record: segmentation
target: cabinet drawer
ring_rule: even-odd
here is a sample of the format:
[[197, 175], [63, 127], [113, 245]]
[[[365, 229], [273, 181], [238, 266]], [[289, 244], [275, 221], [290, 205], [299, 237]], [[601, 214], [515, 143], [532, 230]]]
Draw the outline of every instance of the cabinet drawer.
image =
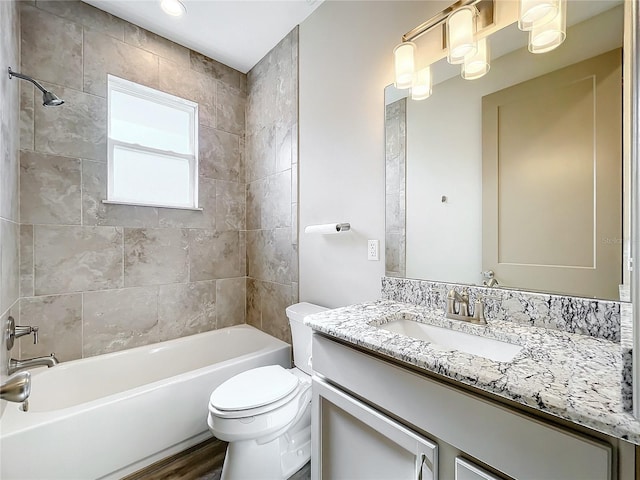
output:
[[454, 388], [318, 335], [314, 333], [313, 348], [313, 370], [336, 384], [421, 430], [435, 436], [500, 471], [519, 480], [610, 480], [612, 468], [612, 452], [610, 446], [542, 422], [495, 403]]

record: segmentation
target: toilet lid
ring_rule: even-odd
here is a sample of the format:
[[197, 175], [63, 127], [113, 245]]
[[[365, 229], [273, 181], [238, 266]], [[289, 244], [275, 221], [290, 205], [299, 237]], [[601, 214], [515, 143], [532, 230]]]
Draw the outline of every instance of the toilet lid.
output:
[[299, 382], [298, 378], [290, 373], [279, 365], [270, 365], [249, 370], [239, 374], [226, 381], [214, 390], [210, 399], [211, 405], [219, 410], [245, 410], [260, 407], [277, 401], [293, 392], [296, 388]]

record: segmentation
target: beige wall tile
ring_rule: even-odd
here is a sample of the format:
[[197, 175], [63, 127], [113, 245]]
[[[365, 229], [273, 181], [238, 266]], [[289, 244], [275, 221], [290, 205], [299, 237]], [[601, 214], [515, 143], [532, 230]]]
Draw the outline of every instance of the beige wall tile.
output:
[[5, 312], [17, 299], [19, 295], [19, 226], [17, 223], [0, 218], [0, 285], [1, 289], [0, 296], [0, 312]]
[[39, 339], [38, 344], [34, 345], [32, 335], [20, 338], [20, 356], [24, 358], [49, 355], [54, 352], [59, 361], [67, 361], [82, 358], [82, 294], [71, 294], [69, 295], [56, 295], [36, 297], [22, 298], [20, 302], [20, 319], [22, 325], [37, 326]]
[[124, 30], [124, 41], [129, 44], [146, 50], [154, 54], [172, 61], [183, 67], [190, 67], [190, 50], [185, 47], [130, 23], [126, 23]]
[[54, 108], [35, 108], [35, 149], [40, 152], [99, 161], [106, 161], [106, 137], [107, 133], [106, 120], [107, 112], [105, 99], [75, 90], [44, 83], [44, 87], [50, 89], [66, 102], [63, 106]]
[[262, 329], [262, 314], [261, 309], [262, 289], [261, 287], [262, 283], [254, 278], [247, 277], [246, 280], [246, 314], [245, 319], [246, 323], [259, 329]]
[[278, 338], [286, 342], [291, 343], [291, 334], [286, 312], [286, 307], [289, 306], [292, 298], [292, 290], [291, 285], [284, 285], [276, 283], [264, 282], [262, 284], [263, 291], [261, 308], [262, 314], [262, 325], [265, 332]]
[[172, 94], [199, 103], [200, 124], [215, 128], [216, 83], [215, 79], [208, 75], [188, 69], [185, 69], [179, 65], [166, 59], [160, 58], [160, 79], [160, 89]]
[[83, 349], [85, 357], [121, 350], [157, 342], [159, 341], [158, 317], [157, 313], [158, 287], [141, 287], [83, 293]]
[[24, 5], [21, 11], [21, 73], [28, 75], [40, 81], [51, 82], [78, 90], [82, 90], [82, 74], [83, 70], [82, 61], [82, 27], [75, 23], [55, 15], [51, 15], [45, 11]]
[[107, 74], [109, 74], [153, 88], [159, 89], [158, 57], [149, 52], [95, 31], [85, 29], [84, 36], [84, 91], [102, 97], [106, 97], [107, 89]]
[[20, 89], [20, 148], [23, 149], [34, 150], [34, 88], [33, 84], [21, 81], [19, 91]]
[[246, 296], [246, 277], [239, 277], [241, 278], [223, 279], [216, 281], [216, 293], [217, 303], [216, 314], [217, 318], [216, 323], [217, 328], [222, 328], [245, 323]]
[[123, 287], [123, 233], [121, 227], [94, 227], [37, 225], [34, 232], [35, 238], [35, 294], [38, 295], [96, 290]]
[[218, 80], [234, 88], [241, 89], [242, 78], [246, 84], [246, 75], [228, 66], [216, 61], [197, 52], [191, 51], [190, 54], [190, 68], [195, 71], [209, 75]]
[[263, 206], [262, 201], [264, 199], [267, 186], [267, 178], [256, 180], [246, 185], [246, 225], [248, 230], [256, 230], [262, 228], [262, 210]]
[[216, 295], [216, 281], [202, 281], [183, 284], [163, 285], [159, 286], [158, 307], [159, 335], [161, 340], [166, 340], [216, 329], [216, 312], [217, 308]]
[[124, 232], [124, 248], [125, 252], [124, 273], [124, 283], [126, 287], [134, 286], [153, 285], [184, 282], [188, 281], [188, 236], [186, 230], [178, 229], [134, 229], [126, 228]]
[[107, 167], [106, 163], [82, 160], [82, 193], [83, 225], [90, 225], [120, 226], [129, 227], [158, 227], [158, 209], [154, 207], [106, 204], [102, 202], [107, 198]]
[[190, 281], [208, 280], [243, 276], [240, 267], [240, 260], [239, 231], [221, 232], [190, 229], [189, 234]]
[[44, 154], [31, 151], [22, 151], [20, 167], [20, 217], [22, 223], [78, 225], [81, 223], [81, 163], [79, 159]]
[[41, 9], [72, 21], [94, 30], [101, 32], [123, 41], [123, 33], [125, 21], [108, 13], [83, 2], [75, 0], [70, 1], [64, 0], [36, 0], [36, 6]]
[[245, 115], [246, 95], [239, 90], [228, 86], [221, 82], [217, 82], [217, 95], [216, 128], [230, 133], [243, 134], [245, 129]]
[[216, 228], [218, 231], [241, 230], [245, 230], [246, 205], [245, 194], [245, 184], [220, 180], [216, 180]]
[[24, 225], [23, 223], [20, 227], [19, 265], [20, 271], [20, 296], [25, 297], [34, 296], [34, 242], [33, 225]]
[[246, 180], [250, 182], [263, 178], [275, 172], [276, 168], [275, 141], [275, 126], [267, 126], [254, 131], [247, 131], [246, 160]]
[[240, 177], [241, 161], [240, 136], [201, 125], [199, 132], [199, 169], [200, 175], [209, 178], [239, 182], [245, 180]]
[[280, 229], [247, 231], [247, 243], [248, 275], [259, 280], [286, 284], [292, 282], [291, 255], [292, 248], [291, 243], [291, 233], [289, 228], [284, 228]]

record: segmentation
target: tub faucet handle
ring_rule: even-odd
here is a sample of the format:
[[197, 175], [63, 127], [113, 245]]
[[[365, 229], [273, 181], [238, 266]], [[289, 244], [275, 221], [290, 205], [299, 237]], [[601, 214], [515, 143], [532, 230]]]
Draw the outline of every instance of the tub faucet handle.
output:
[[14, 338], [18, 338], [26, 335], [33, 334], [33, 343], [36, 344], [38, 343], [38, 336], [39, 326], [15, 326]]

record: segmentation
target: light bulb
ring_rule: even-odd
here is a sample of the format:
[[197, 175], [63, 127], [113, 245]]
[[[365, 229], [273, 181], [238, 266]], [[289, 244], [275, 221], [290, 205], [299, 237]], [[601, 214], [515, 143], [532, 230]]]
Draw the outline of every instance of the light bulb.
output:
[[474, 54], [477, 48], [474, 38], [475, 32], [477, 11], [475, 7], [470, 6], [460, 8], [452, 13], [447, 18], [446, 25], [448, 56], [448, 62], [452, 64], [460, 64], [464, 62], [465, 56]]
[[480, 39], [477, 43], [477, 50], [476, 54], [465, 58], [462, 68], [461, 75], [464, 79], [471, 80], [480, 78], [489, 72], [490, 67], [490, 57], [489, 42], [487, 37]]
[[519, 0], [519, 14], [518, 27], [524, 31], [529, 31], [536, 26], [540, 26], [548, 22], [556, 16], [560, 9], [560, 0]]
[[529, 33], [529, 43], [528, 48], [531, 53], [546, 53], [556, 48], [562, 44], [566, 37], [566, 0], [561, 0], [560, 4], [560, 8], [556, 16], [550, 21], [542, 25], [533, 27]]
[[415, 68], [415, 60], [414, 60], [416, 45], [411, 42], [405, 42], [395, 47], [394, 52], [395, 78], [395, 87], [399, 89], [406, 89], [411, 87]]
[[432, 90], [432, 79], [431, 70], [430, 66], [429, 66], [420, 70], [414, 74], [413, 81], [411, 89], [411, 96], [413, 100], [423, 100], [431, 96]]

